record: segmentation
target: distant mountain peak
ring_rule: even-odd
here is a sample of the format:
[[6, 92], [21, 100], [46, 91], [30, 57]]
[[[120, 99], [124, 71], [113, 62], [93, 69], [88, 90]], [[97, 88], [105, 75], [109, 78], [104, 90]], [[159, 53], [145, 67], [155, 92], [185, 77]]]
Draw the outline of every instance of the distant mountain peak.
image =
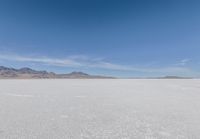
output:
[[71, 75], [83, 75], [88, 76], [89, 74], [82, 72], [78, 71], [74, 71], [68, 74]]
[[37, 71], [27, 67], [23, 67], [25, 68], [21, 68], [18, 70], [20, 73], [29, 74], [48, 74], [48, 72], [46, 71]]
[[9, 68], [4, 66], [0, 66], [0, 70], [9, 70], [14, 68]]

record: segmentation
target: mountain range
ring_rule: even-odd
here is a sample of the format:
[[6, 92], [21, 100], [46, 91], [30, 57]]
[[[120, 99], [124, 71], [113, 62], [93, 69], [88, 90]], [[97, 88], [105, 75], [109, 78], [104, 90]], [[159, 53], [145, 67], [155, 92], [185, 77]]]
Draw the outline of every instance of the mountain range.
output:
[[[96, 75], [92, 75], [82, 72], [75, 72], [75, 71], [70, 73], [62, 74], [58, 74], [53, 72], [41, 71], [36, 70], [26, 67], [18, 69], [1, 66], [0, 67], [0, 79], [113, 79], [116, 77], [106, 76]], [[192, 79], [191, 77], [187, 77], [173, 76], [165, 76], [163, 77], [156, 77], [148, 78], [150, 77], [142, 78], [137, 77], [139, 78], [134, 77], [132, 78], [127, 78], [130, 79]]]
[[83, 79], [94, 79], [96, 78], [101, 79], [108, 78], [106, 79], [113, 78], [113, 77], [102, 76], [98, 75], [90, 75], [86, 73], [80, 72], [73, 72], [65, 74], [59, 74], [52, 72], [42, 71], [38, 71], [27, 67], [18, 69], [12, 68], [1, 66], [0, 67], [0, 79], [39, 79], [43, 78], [50, 79]]

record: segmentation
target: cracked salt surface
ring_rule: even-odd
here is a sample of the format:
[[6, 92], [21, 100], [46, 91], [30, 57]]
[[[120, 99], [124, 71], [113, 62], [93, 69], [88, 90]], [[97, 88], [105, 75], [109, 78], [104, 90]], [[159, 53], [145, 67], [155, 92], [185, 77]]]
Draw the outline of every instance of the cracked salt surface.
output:
[[200, 136], [200, 87], [199, 89], [200, 80], [128, 80], [124, 79], [110, 80], [112, 79], [103, 80], [0, 80], [0, 139], [36, 139], [40, 138], [45, 139], [127, 139], [198, 139]]

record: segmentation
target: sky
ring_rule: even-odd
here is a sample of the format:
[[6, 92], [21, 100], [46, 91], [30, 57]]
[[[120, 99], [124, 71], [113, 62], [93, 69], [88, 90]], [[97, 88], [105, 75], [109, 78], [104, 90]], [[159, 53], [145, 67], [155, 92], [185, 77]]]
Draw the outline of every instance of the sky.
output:
[[0, 65], [4, 66], [17, 68], [28, 67], [40, 70], [45, 70], [60, 73], [66, 73], [74, 71], [80, 71], [92, 74], [109, 75], [119, 77], [153, 77], [170, 75], [200, 77], [200, 1], [196, 0], [0, 0]]

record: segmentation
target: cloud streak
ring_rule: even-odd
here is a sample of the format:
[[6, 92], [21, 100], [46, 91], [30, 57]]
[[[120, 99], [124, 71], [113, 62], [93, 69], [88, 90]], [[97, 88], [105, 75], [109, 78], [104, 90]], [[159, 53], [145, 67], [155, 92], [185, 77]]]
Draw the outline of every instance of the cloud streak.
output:
[[101, 58], [92, 58], [82, 55], [78, 55], [70, 56], [66, 58], [59, 58], [39, 57], [22, 56], [16, 55], [7, 55], [3, 54], [5, 55], [0, 55], [0, 60], [12, 61], [19, 62], [27, 62], [53, 66], [62, 67], [82, 68], [92, 68], [108, 70], [123, 71], [130, 72], [134, 72], [153, 73], [157, 73], [174, 74], [178, 73], [193, 74], [197, 74], [196, 72], [188, 68], [182, 66], [189, 62], [189, 59], [185, 59], [180, 62], [179, 65], [166, 67], [156, 68], [150, 68], [138, 67], [123, 65], [112, 63], [108, 62]]
[[23, 56], [11, 55], [0, 55], [0, 59], [5, 60], [11, 61], [22, 62], [30, 62], [39, 63], [51, 65], [60, 66], [72, 67], [81, 66], [80, 63], [77, 62], [73, 60], [67, 59], [59, 59], [55, 58], [41, 57], [27, 57]]

